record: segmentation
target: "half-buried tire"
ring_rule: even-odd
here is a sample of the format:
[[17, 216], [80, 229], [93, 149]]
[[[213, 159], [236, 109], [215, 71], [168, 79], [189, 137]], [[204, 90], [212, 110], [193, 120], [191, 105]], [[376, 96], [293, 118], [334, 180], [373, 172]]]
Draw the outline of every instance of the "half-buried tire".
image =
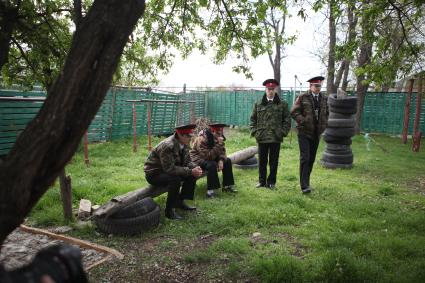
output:
[[127, 218], [98, 217], [94, 219], [97, 226], [100, 231], [107, 234], [131, 235], [139, 234], [150, 229], [158, 226], [160, 219], [160, 207], [156, 206], [153, 210], [146, 214], [140, 215], [135, 217]]
[[258, 161], [256, 157], [255, 156], [251, 156], [253, 157], [248, 158], [237, 163], [239, 165], [253, 165], [258, 163]]
[[116, 212], [111, 215], [110, 217], [116, 219], [127, 218], [131, 218], [146, 214], [154, 210], [157, 206], [157, 205], [153, 199], [149, 197], [140, 200], [123, 208]]

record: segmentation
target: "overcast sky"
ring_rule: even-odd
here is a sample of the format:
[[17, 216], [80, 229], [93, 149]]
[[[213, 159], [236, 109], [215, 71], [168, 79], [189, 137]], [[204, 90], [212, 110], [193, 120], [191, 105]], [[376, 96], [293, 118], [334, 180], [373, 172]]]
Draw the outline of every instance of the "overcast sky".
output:
[[[182, 88], [184, 83], [189, 87], [210, 87], [227, 86], [262, 87], [262, 82], [266, 79], [273, 78], [273, 72], [267, 55], [255, 59], [250, 66], [253, 73], [253, 80], [246, 79], [243, 75], [232, 72], [232, 66], [236, 64], [229, 59], [224, 65], [216, 65], [211, 62], [210, 56], [196, 52], [184, 61], [176, 59], [175, 63], [168, 74], [160, 76], [160, 87], [175, 87]], [[322, 16], [317, 14], [313, 17], [309, 17], [305, 22], [296, 16], [287, 19], [287, 26], [286, 30], [288, 34], [298, 33], [298, 38], [294, 44], [286, 49], [287, 57], [283, 59], [281, 85], [285, 88], [294, 87], [295, 83], [295, 76], [296, 74], [305, 89], [307, 85], [306, 80], [314, 76], [325, 75], [326, 70], [317, 57], [312, 54], [317, 53], [322, 43], [320, 37], [323, 29], [327, 29], [327, 22], [323, 20]]]

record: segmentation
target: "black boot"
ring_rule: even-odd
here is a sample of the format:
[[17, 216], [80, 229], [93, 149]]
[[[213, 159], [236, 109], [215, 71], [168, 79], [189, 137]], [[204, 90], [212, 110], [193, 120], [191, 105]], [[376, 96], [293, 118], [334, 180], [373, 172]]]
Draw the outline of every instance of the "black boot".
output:
[[173, 220], [181, 220], [184, 218], [175, 212], [174, 208], [166, 208], [165, 211], [165, 217], [166, 217]]
[[184, 202], [184, 200], [181, 200], [180, 203], [179, 209], [180, 207], [182, 210], [191, 211], [196, 210], [196, 207], [189, 206], [189, 205]]

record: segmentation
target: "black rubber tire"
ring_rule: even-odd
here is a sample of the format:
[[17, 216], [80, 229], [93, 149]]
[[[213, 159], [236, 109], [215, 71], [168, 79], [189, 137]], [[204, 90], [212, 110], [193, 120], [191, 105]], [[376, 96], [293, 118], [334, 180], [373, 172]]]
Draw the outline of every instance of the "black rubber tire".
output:
[[324, 152], [322, 156], [322, 160], [325, 162], [333, 163], [338, 164], [349, 164], [353, 163], [353, 154], [343, 154], [345, 155], [326, 153], [328, 152]]
[[345, 150], [331, 150], [326, 148], [324, 152], [325, 153], [327, 153], [337, 155], [341, 155], [352, 154], [352, 152], [351, 148], [349, 148]]
[[139, 216], [144, 215], [154, 210], [157, 206], [157, 205], [153, 199], [149, 197], [147, 197], [125, 207], [111, 215], [110, 218], [118, 219], [127, 218], [131, 218]]
[[355, 119], [351, 118], [347, 119], [328, 119], [327, 126], [327, 127], [332, 128], [353, 128], [355, 125]]
[[253, 165], [258, 163], [258, 161], [256, 157], [255, 156], [251, 156], [253, 157], [248, 158], [237, 163], [239, 165]]
[[337, 151], [341, 151], [341, 152], [350, 150], [351, 152], [351, 148], [350, 145], [341, 144], [337, 144], [327, 143], [325, 149], [326, 150]]
[[347, 138], [335, 137], [327, 135], [324, 135], [323, 137], [326, 143], [331, 144], [347, 145], [351, 145], [352, 143], [352, 142], [351, 138]]
[[331, 106], [338, 108], [345, 108], [350, 109], [357, 108], [357, 97], [353, 96], [338, 99], [332, 95], [331, 94], [328, 98], [328, 104]]
[[351, 108], [342, 108], [330, 105], [329, 107], [329, 111], [332, 112], [334, 112], [349, 115], [355, 114], [357, 111], [357, 107]]
[[150, 212], [146, 214], [131, 218], [125, 218], [119, 219], [99, 217], [94, 218], [96, 225], [100, 231], [107, 234], [130, 235], [138, 234], [142, 232], [158, 226], [160, 219], [160, 207], [156, 205], [156, 208]]
[[240, 169], [251, 169], [258, 168], [258, 163], [255, 164], [247, 165], [234, 164], [234, 167]]
[[320, 164], [324, 167], [330, 169], [339, 169], [337, 168], [344, 169], [349, 169], [353, 167], [353, 164], [339, 164], [333, 163], [322, 161], [320, 161]]
[[354, 119], [354, 115], [352, 114], [344, 114], [332, 112], [330, 112], [329, 115], [329, 119]]
[[324, 134], [327, 135], [335, 137], [348, 138], [350, 138], [355, 135], [355, 129], [353, 128], [326, 128]]

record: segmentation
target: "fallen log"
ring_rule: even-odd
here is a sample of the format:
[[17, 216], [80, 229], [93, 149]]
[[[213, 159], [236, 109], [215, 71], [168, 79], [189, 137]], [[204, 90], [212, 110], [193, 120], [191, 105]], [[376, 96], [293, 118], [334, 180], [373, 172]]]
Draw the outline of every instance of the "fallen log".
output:
[[[146, 186], [148, 187], [141, 188], [113, 198], [110, 201], [103, 205], [92, 214], [96, 217], [107, 217], [109, 216], [123, 207], [138, 201], [144, 198], [149, 197], [154, 198], [168, 191], [166, 187], [155, 187], [151, 185]], [[251, 147], [238, 151], [228, 156], [231, 160], [233, 164], [254, 156], [258, 151], [257, 146], [251, 146]]]

